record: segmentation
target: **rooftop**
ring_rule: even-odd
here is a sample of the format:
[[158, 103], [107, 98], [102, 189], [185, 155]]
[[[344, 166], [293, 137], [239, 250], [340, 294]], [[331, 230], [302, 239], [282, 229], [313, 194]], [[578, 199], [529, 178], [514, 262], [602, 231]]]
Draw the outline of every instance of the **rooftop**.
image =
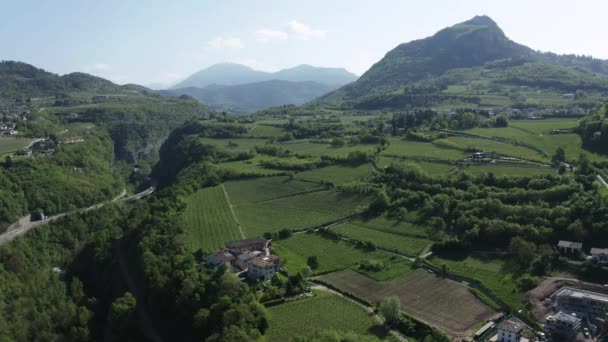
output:
[[254, 251], [256, 252], [246, 252], [239, 255], [238, 258], [239, 260], [246, 261], [256, 257], [260, 254], [262, 253], [258, 251]]
[[554, 315], [553, 316], [554, 318], [559, 321], [564, 322], [571, 324], [575, 324], [579, 322], [580, 322], [581, 319], [571, 315], [565, 313], [561, 311]]
[[250, 264], [256, 266], [260, 268], [264, 268], [273, 267], [277, 264], [280, 259], [278, 256], [271, 255], [269, 256], [265, 256], [256, 258], [251, 261]]
[[263, 238], [253, 238], [251, 239], [246, 239], [242, 240], [232, 241], [226, 243], [226, 247], [231, 248], [236, 248], [250, 245], [255, 244], [266, 244], [267, 240]]
[[520, 332], [524, 329], [524, 324], [520, 322], [514, 320], [508, 319], [499, 324], [499, 329], [500, 329], [511, 332], [516, 333], [516, 334]]
[[558, 247], [570, 248], [577, 249], [582, 249], [582, 243], [580, 242], [575, 242], [563, 240], [560, 240], [558, 243]]
[[605, 254], [603, 255], [608, 255], [608, 248], [591, 248], [590, 254], [593, 255], [600, 255]]
[[582, 290], [570, 287], [563, 287], [554, 294], [557, 296], [566, 296], [574, 298], [584, 298], [596, 301], [607, 302], [608, 304], [608, 295], [590, 291]]

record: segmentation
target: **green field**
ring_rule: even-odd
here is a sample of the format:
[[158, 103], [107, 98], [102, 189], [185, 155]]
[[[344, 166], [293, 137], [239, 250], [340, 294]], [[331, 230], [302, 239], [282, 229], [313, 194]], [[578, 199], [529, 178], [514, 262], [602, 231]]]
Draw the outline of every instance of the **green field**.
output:
[[417, 160], [403, 159], [395, 157], [385, 157], [383, 156], [378, 159], [377, 165], [380, 167], [384, 167], [388, 166], [392, 164], [409, 165], [413, 166], [418, 167], [423, 171], [429, 175], [435, 177], [443, 177], [447, 176], [452, 173], [456, 170], [455, 165], [450, 164], [445, 162], [432, 162]]
[[379, 231], [417, 239], [428, 239], [431, 233], [431, 229], [427, 227], [416, 225], [406, 221], [399, 221], [387, 218], [385, 215], [367, 220], [354, 220], [349, 223], [352, 224], [364, 227], [368, 229]]
[[4, 137], [0, 137], [0, 154], [15, 152], [28, 146], [33, 139], [26, 138]]
[[277, 137], [282, 135], [286, 133], [282, 129], [278, 127], [264, 125], [256, 124], [251, 131], [250, 131], [248, 135], [252, 137]]
[[267, 308], [271, 317], [269, 329], [266, 334], [267, 340], [271, 342], [279, 342], [288, 341], [292, 338], [298, 336], [307, 337], [318, 331], [329, 329], [348, 331], [353, 331], [360, 334], [372, 334], [377, 329], [373, 329], [377, 322], [362, 308], [353, 302], [334, 294], [314, 290], [315, 297], [295, 301]]
[[488, 164], [484, 165], [475, 165], [467, 166], [464, 170], [468, 173], [475, 175], [487, 174], [491, 172], [496, 176], [500, 177], [504, 176], [513, 177], [532, 177], [545, 175], [556, 174], [556, 170], [549, 168], [519, 167], [499, 165], [495, 164]]
[[329, 144], [317, 143], [311, 142], [305, 139], [303, 140], [296, 140], [280, 144], [281, 146], [290, 150], [298, 154], [318, 157], [322, 156], [341, 157], [347, 157], [350, 152], [356, 151], [371, 152], [375, 151], [377, 145], [373, 144], [366, 144], [352, 145], [340, 147], [334, 147]]
[[287, 173], [284, 171], [265, 168], [260, 165], [260, 161], [265, 160], [271, 159], [271, 157], [265, 157], [259, 155], [251, 159], [246, 160], [227, 162], [218, 164], [219, 168], [228, 171], [239, 174], [256, 175], [260, 176], [279, 175]]
[[566, 119], [547, 119], [545, 120], [513, 120], [509, 121], [509, 126], [523, 130], [535, 134], [547, 133], [553, 130], [558, 130], [569, 129], [574, 128], [578, 126], [579, 122], [578, 120]]
[[306, 192], [316, 189], [320, 189], [320, 184], [282, 177], [261, 177], [257, 178], [238, 180], [226, 182], [225, 186], [232, 204], [236, 205], [244, 203], [265, 201], [298, 193]]
[[257, 203], [248, 203], [235, 206], [236, 213], [248, 236], [253, 237], [258, 236], [266, 232], [278, 231], [284, 229], [299, 230], [316, 227], [326, 223], [335, 221], [361, 211], [367, 207], [369, 201], [366, 197], [331, 191], [321, 191]]
[[440, 146], [435, 144], [423, 142], [410, 141], [400, 138], [390, 137], [390, 145], [386, 150], [382, 152], [382, 156], [389, 156], [406, 158], [433, 159], [451, 161], [459, 160], [465, 157], [466, 153], [458, 149]]
[[362, 165], [354, 167], [335, 165], [328, 166], [298, 173], [296, 176], [297, 179], [302, 179], [316, 181], [321, 181], [338, 185], [362, 178], [371, 173], [373, 169], [372, 164], [362, 164]]
[[434, 265], [441, 268], [445, 264], [449, 273], [452, 273], [477, 280], [490, 290], [499, 298], [506, 303], [513, 309], [517, 309], [522, 305], [521, 296], [516, 283], [508, 269], [508, 263], [500, 259], [485, 259], [473, 257], [467, 257], [463, 259], [455, 259], [441, 258], [437, 256], [433, 256], [429, 261]]
[[548, 162], [550, 158], [534, 150], [524, 146], [518, 146], [513, 144], [494, 141], [490, 140], [455, 136], [450, 136], [452, 137], [437, 140], [432, 143], [444, 146], [452, 146], [464, 150], [494, 151], [499, 154], [527, 160], [542, 162]]
[[241, 138], [221, 139], [205, 138], [201, 138], [201, 141], [206, 144], [214, 145], [223, 150], [234, 152], [243, 152], [252, 150], [256, 144], [264, 144], [264, 139], [248, 138]]
[[187, 236], [188, 242], [192, 250], [202, 249], [204, 251], [208, 252], [223, 246], [228, 241], [242, 239], [238, 226], [233, 217], [221, 186], [217, 186], [210, 188], [206, 188], [195, 193], [188, 197], [187, 201], [187, 205], [184, 215], [185, 221], [187, 225]]
[[326, 239], [316, 234], [297, 234], [286, 240], [272, 242], [277, 252], [285, 262], [284, 266], [287, 271], [291, 273], [298, 273], [302, 267], [305, 267], [308, 256], [317, 256], [319, 263], [319, 268], [313, 271], [316, 273], [323, 273], [340, 270], [356, 266], [360, 262], [372, 259], [386, 262], [390, 256], [385, 253], [374, 251], [369, 251], [358, 249], [343, 241]]

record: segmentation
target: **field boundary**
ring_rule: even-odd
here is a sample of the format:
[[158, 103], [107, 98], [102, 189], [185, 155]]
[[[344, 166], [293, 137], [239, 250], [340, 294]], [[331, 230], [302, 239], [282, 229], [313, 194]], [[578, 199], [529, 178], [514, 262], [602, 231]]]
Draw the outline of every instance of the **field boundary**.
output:
[[496, 137], [488, 137], [462, 132], [447, 130], [438, 130], [441, 132], [449, 134], [454, 136], [458, 136], [475, 139], [487, 140], [524, 147], [534, 151], [541, 154], [546, 157], [550, 157], [550, 154], [543, 150], [533, 145], [526, 143], [514, 140], [504, 138]]
[[236, 223], [240, 233], [243, 239], [247, 238], [246, 237], [243, 227], [234, 210], [234, 208], [229, 198], [228, 194], [224, 185], [222, 182], [221, 187], [222, 189], [227, 203], [234, 219]]
[[[248, 202], [250, 203], [254, 203], [258, 204], [272, 201], [291, 197], [295, 197], [312, 193], [330, 190], [332, 189], [328, 187], [321, 187], [308, 190], [293, 193], [276, 197], [268, 199], [260, 200], [262, 201]], [[302, 179], [298, 179], [299, 181]], [[317, 183], [319, 182], [315, 182], [313, 183]]]

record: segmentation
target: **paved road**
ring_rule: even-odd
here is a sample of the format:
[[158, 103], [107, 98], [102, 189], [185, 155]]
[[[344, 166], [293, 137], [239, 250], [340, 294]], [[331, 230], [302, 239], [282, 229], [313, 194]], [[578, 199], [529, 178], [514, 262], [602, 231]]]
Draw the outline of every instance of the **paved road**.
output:
[[[86, 212], [103, 207], [107, 202], [102, 202], [90, 206], [86, 208], [82, 208], [71, 212], [67, 212], [54, 215], [38, 221], [31, 221], [29, 215], [21, 218], [7, 228], [6, 232], [0, 234], [0, 245], [1, 245], [10, 241], [17, 237], [26, 233], [32, 229], [56, 220], [66, 215], [74, 213]], [[113, 202], [123, 203], [135, 201], [149, 195], [155, 191], [157, 185], [153, 184], [151, 187], [137, 194], [128, 197], [124, 197], [126, 194], [126, 189], [118, 196], [113, 199]]]

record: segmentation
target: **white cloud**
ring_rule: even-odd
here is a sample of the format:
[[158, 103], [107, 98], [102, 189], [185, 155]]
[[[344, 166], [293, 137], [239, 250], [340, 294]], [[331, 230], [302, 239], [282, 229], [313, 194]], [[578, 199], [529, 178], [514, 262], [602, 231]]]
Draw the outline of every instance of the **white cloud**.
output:
[[255, 31], [255, 35], [257, 43], [258, 42], [264, 43], [266, 42], [276, 40], [285, 40], [288, 38], [288, 34], [286, 32], [278, 30], [266, 29], [262, 29]]
[[208, 42], [207, 45], [212, 48], [218, 49], [229, 48], [235, 49], [244, 47], [240, 39], [235, 37], [227, 37], [225, 38], [220, 36]]
[[94, 65], [93, 65], [92, 69], [102, 71], [111, 69], [109, 65], [104, 63], [98, 63]]
[[328, 33], [324, 30], [315, 29], [305, 24], [295, 20], [293, 20], [288, 23], [289, 28], [298, 39], [305, 40], [324, 39]]

